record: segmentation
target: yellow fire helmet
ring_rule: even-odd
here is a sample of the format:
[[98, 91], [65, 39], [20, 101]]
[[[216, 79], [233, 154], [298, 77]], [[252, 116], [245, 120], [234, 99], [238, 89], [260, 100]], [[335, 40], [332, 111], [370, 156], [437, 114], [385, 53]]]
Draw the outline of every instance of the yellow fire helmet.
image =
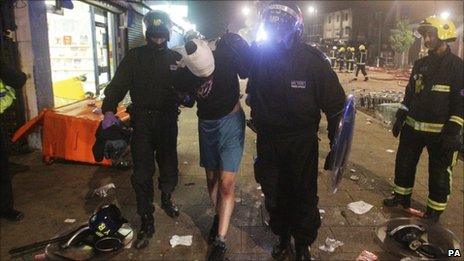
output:
[[361, 51], [366, 49], [364, 45], [360, 45], [358, 49]]
[[339, 52], [345, 52], [345, 48], [344, 47], [340, 47]]
[[456, 28], [453, 22], [452, 21], [435, 16], [431, 16], [427, 18], [420, 22], [417, 28], [417, 32], [422, 36], [424, 35], [425, 31], [428, 27], [432, 27], [436, 29], [437, 31], [437, 36], [440, 40], [448, 42], [454, 41], [457, 39]]
[[352, 52], [356, 51], [355, 50], [355, 48], [353, 47], [349, 47], [349, 51]]

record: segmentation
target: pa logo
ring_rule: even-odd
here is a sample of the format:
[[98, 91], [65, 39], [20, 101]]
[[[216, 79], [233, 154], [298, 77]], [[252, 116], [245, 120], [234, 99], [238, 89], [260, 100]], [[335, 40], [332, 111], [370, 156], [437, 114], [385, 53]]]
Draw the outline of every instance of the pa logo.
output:
[[448, 257], [461, 257], [461, 254], [460, 249], [448, 249]]

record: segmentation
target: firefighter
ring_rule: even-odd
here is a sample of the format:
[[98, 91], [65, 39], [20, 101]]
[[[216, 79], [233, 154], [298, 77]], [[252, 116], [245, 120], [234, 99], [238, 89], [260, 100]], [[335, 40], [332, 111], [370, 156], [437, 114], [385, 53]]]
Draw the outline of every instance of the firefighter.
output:
[[354, 68], [355, 49], [354, 47], [348, 47], [347, 50], [348, 50], [347, 57], [347, 61], [346, 72], [350, 72], [349, 73], [353, 72]]
[[337, 59], [338, 63], [339, 72], [342, 72], [345, 65], [346, 57], [345, 46], [344, 48], [343, 46], [339, 48], [338, 51]]
[[303, 15], [296, 4], [282, 1], [272, 3], [263, 10], [261, 19], [268, 37], [253, 50], [253, 58], [247, 90], [247, 103], [251, 108], [251, 115], [257, 131], [257, 160], [254, 165], [256, 181], [261, 184], [265, 199], [265, 207], [270, 216], [270, 228], [279, 238], [278, 243], [273, 247], [272, 254], [274, 258], [282, 258], [288, 255], [291, 237], [295, 238], [295, 260], [310, 260], [310, 252], [308, 248], [315, 240], [321, 223], [318, 207], [317, 185], [318, 161], [318, 139], [317, 134], [322, 111], [327, 115], [329, 138], [332, 144], [345, 101], [345, 94], [334, 71], [331, 67], [329, 60], [322, 52], [301, 42], [300, 38], [303, 31]]
[[145, 248], [155, 231], [153, 214], [154, 210], [153, 200], [154, 194], [153, 176], [155, 169], [155, 158], [160, 171], [158, 182], [158, 187], [161, 191], [161, 207], [169, 216], [174, 217], [179, 215], [178, 209], [170, 199], [178, 180], [177, 138], [178, 130], [177, 122], [178, 108], [173, 87], [173, 76], [177, 69], [177, 61], [181, 56], [168, 48], [167, 43], [170, 38], [171, 21], [166, 13], [159, 11], [153, 11], [146, 14], [143, 20], [146, 27], [146, 36], [147, 44], [130, 50], [121, 62], [114, 77], [105, 90], [105, 96], [102, 106], [104, 117], [101, 127], [106, 128], [117, 122], [115, 114], [117, 106], [129, 90], [132, 102], [131, 115], [131, 124], [134, 129], [131, 141], [131, 150], [134, 166], [131, 182], [136, 195], [137, 211], [141, 218], [141, 227], [135, 243], [135, 248]]
[[402, 104], [396, 115], [396, 120], [392, 131], [395, 138], [401, 133], [395, 168], [395, 185], [393, 195], [382, 202], [387, 206], [395, 206], [400, 205], [406, 208], [410, 206], [410, 201], [413, 188], [417, 164], [424, 147], [426, 147], [429, 155], [429, 193], [425, 218], [434, 222], [438, 222], [440, 216], [445, 209], [451, 191], [452, 173], [460, 146], [460, 135], [462, 135], [464, 99], [463, 82], [463, 61], [451, 52], [448, 43], [456, 40], [455, 26], [452, 21], [433, 16], [427, 18], [420, 23], [417, 30], [421, 35], [426, 46], [429, 50], [429, 55], [416, 61], [413, 68]]
[[[8, 147], [8, 134], [5, 127], [4, 129], [0, 124], [0, 186], [1, 190], [0, 199], [0, 216], [10, 221], [19, 221], [24, 218], [24, 214], [21, 212], [13, 208], [13, 195], [11, 179], [10, 166], [8, 156], [9, 152]], [[0, 121], [4, 121], [2, 114], [13, 104], [15, 97], [15, 89], [19, 89], [23, 87], [27, 79], [26, 75], [22, 71], [17, 71], [7, 67], [4, 63], [0, 61]]]
[[367, 53], [366, 49], [364, 45], [360, 45], [358, 49], [358, 52], [355, 59], [356, 59], [356, 67], [357, 67], [354, 79], [352, 80], [357, 80], [357, 77], [360, 70], [364, 76], [364, 81], [368, 81], [368, 77], [365, 68], [365, 66], [367, 58]]
[[336, 61], [337, 51], [337, 47], [335, 46], [333, 46], [331, 51], [330, 52], [330, 59], [332, 67], [332, 68], [336, 68]]

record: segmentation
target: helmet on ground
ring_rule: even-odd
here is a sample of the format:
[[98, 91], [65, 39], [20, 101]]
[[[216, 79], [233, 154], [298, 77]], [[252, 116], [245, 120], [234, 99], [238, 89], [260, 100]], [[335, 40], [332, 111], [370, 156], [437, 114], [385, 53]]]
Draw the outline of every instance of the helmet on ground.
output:
[[286, 46], [288, 48], [294, 44], [294, 42], [300, 39], [304, 29], [303, 15], [299, 7], [295, 4], [291, 2], [279, 1], [271, 2], [261, 13], [261, 19], [267, 38], [279, 42], [283, 42]]
[[151, 11], [146, 14], [143, 19], [143, 22], [145, 26], [146, 30], [145, 34], [147, 38], [166, 38], [169, 42], [172, 23], [168, 14], [162, 11], [157, 10], [155, 11]]
[[365, 46], [361, 44], [358, 49], [361, 51], [365, 50], [367, 48]]
[[419, 23], [417, 28], [417, 32], [423, 37], [426, 31], [431, 29], [435, 30], [437, 34], [437, 38], [443, 41], [449, 42], [457, 40], [456, 28], [453, 22], [447, 19], [445, 19], [435, 16], [430, 16]]
[[99, 207], [95, 213], [90, 217], [89, 222], [89, 227], [98, 237], [110, 236], [117, 232], [122, 225], [127, 222], [122, 216], [120, 209], [114, 204], [110, 204], [108, 205], [104, 205]]

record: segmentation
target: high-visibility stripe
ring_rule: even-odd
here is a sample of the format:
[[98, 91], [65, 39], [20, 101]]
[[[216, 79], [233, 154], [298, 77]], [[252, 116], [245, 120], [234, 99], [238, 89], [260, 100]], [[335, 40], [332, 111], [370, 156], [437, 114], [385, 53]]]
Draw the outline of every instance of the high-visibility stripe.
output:
[[412, 194], [413, 189], [412, 187], [410, 188], [404, 188], [397, 185], [395, 185], [394, 190], [395, 193], [402, 195], [407, 195]]
[[450, 86], [446, 85], [442, 85], [436, 84], [438, 85], [433, 85], [431, 90], [433, 91], [444, 92], [450, 92]]
[[464, 124], [464, 119], [458, 116], [454, 115], [450, 117], [449, 121], [455, 122], [456, 123], [461, 126], [463, 126]]
[[438, 211], [442, 211], [446, 209], [447, 203], [441, 203], [431, 200], [433, 199], [428, 198], [427, 202], [427, 206], [433, 209]]
[[420, 131], [436, 133], [440, 133], [444, 125], [444, 124], [429, 123], [417, 121], [412, 118], [411, 117], [407, 116], [405, 122], [407, 124], [416, 130]]

